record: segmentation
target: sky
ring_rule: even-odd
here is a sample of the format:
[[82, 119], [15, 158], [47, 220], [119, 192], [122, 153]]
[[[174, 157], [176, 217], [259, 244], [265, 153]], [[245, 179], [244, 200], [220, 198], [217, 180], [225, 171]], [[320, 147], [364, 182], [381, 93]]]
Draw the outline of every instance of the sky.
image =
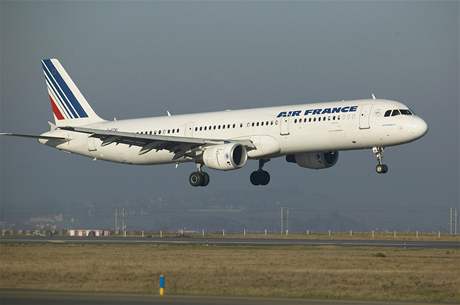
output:
[[[26, 139], [0, 138], [0, 222], [13, 223], [19, 218], [60, 214], [69, 217], [81, 209], [97, 223], [109, 224], [114, 207], [132, 208], [132, 215], [149, 211], [142, 221], [132, 223], [132, 227], [166, 228], [206, 226], [214, 229], [223, 223], [257, 229], [279, 226], [279, 207], [290, 207], [294, 229], [334, 227], [342, 229], [355, 228], [446, 229], [450, 207], [459, 207], [459, 27], [460, 6], [458, 1], [340, 2], [105, 2], [0, 1], [0, 131], [38, 133], [48, 130], [47, 121], [52, 119], [40, 62], [42, 58], [59, 58], [66, 69], [97, 113], [106, 120], [165, 115], [166, 111], [176, 114], [350, 99], [367, 98], [373, 93], [379, 98], [393, 99], [405, 103], [429, 124], [429, 134], [413, 143], [385, 150], [385, 163], [389, 165], [389, 174], [375, 175], [375, 160], [370, 150], [342, 152], [336, 166], [323, 170], [308, 170], [286, 162], [283, 158], [273, 160], [265, 166], [271, 174], [271, 184], [265, 188], [251, 186], [248, 175], [258, 166], [254, 160], [242, 169], [231, 172], [210, 171], [212, 181], [207, 188], [194, 188], [188, 185], [188, 175], [195, 169], [193, 164], [150, 166], [135, 166], [115, 164], [62, 153]], [[91, 215], [90, 209], [102, 212]], [[85, 216], [78, 216], [83, 225]]]

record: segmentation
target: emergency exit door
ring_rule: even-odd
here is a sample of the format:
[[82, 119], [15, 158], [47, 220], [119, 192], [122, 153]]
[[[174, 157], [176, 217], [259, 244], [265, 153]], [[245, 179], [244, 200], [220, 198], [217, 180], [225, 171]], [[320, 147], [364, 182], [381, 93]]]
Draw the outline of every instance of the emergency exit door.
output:
[[289, 135], [289, 117], [281, 117], [280, 120], [280, 135]]

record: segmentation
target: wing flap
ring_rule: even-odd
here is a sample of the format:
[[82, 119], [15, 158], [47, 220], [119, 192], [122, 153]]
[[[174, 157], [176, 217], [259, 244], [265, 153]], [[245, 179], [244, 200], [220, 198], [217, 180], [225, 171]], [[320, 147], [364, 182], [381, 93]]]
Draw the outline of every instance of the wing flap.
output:
[[244, 139], [212, 139], [188, 137], [141, 134], [130, 132], [123, 132], [115, 130], [105, 130], [81, 127], [59, 127], [59, 129], [90, 134], [91, 137], [101, 138], [103, 146], [109, 145], [113, 143], [122, 143], [141, 147], [140, 154], [144, 154], [154, 149], [158, 151], [159, 150], [165, 149], [179, 155], [184, 155], [191, 150], [200, 146], [215, 145], [235, 142], [245, 146], [250, 150], [255, 148], [255, 147], [252, 141]]

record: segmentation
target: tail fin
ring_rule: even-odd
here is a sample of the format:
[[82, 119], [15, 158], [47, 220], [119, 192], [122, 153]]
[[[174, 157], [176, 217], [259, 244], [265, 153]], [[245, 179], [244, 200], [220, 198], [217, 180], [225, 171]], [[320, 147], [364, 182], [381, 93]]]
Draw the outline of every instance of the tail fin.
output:
[[54, 116], [55, 122], [57, 126], [79, 126], [97, 122], [103, 121], [92, 109], [85, 98], [57, 59], [44, 59], [42, 62], [42, 66], [46, 81], [51, 106]]

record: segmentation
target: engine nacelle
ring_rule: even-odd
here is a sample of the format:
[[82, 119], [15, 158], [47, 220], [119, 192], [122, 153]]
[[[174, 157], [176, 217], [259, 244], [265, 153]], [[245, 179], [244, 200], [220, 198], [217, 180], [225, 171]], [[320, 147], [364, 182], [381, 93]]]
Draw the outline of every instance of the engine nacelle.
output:
[[243, 145], [235, 143], [231, 143], [229, 144], [215, 145], [207, 148], [203, 153], [203, 161], [206, 166], [213, 169], [222, 170], [226, 171], [235, 169], [240, 168], [246, 164], [247, 158], [247, 150]]
[[316, 169], [322, 169], [331, 167], [337, 163], [339, 154], [338, 151], [332, 151], [330, 152], [321, 152], [305, 153], [301, 153], [290, 155], [286, 155], [286, 160], [292, 163], [296, 163], [300, 166], [305, 168]]

